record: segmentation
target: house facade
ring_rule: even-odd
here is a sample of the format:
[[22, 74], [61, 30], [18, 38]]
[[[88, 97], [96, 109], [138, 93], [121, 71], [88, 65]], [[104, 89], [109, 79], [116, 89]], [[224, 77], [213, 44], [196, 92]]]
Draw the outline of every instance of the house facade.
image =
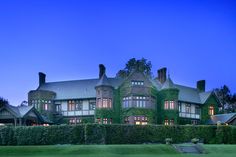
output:
[[46, 75], [42, 73], [39, 73], [39, 87], [35, 90], [30, 91], [28, 94], [28, 102], [29, 106], [34, 106], [37, 111], [52, 121], [56, 124], [62, 124], [67, 123], [71, 124], [88, 123], [86, 122], [105, 124], [135, 124], [139, 125], [154, 124], [174, 125], [175, 124], [206, 124], [207, 120], [213, 115], [217, 114], [219, 102], [213, 91], [205, 92], [205, 80], [198, 81], [196, 87], [194, 88], [176, 84], [166, 74], [167, 68], [162, 68], [157, 71], [157, 77], [153, 79], [146, 76], [141, 72], [137, 71], [133, 71], [128, 77], [124, 79], [116, 77], [112, 78], [107, 78], [104, 65], [99, 65], [99, 77], [94, 79], [79, 80], [55, 82], [46, 82]]

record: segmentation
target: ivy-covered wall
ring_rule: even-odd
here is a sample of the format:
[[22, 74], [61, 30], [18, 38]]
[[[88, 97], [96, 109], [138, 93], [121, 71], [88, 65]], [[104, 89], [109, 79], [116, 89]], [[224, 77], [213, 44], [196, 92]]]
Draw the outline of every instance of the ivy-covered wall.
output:
[[[160, 91], [157, 95], [157, 124], [164, 124], [164, 120], [167, 118], [168, 120], [173, 119], [175, 124], [178, 124], [179, 115], [178, 106], [177, 101], [178, 103], [178, 98], [179, 90], [175, 88], [171, 88], [169, 89], [165, 89]], [[164, 105], [165, 101], [175, 101], [175, 109], [164, 109]]]
[[213, 105], [214, 107], [214, 114], [218, 114], [219, 109], [218, 106], [218, 102], [215, 96], [215, 95], [212, 94], [203, 105], [201, 109], [201, 124], [206, 124], [207, 120], [210, 118], [209, 111], [209, 107]]

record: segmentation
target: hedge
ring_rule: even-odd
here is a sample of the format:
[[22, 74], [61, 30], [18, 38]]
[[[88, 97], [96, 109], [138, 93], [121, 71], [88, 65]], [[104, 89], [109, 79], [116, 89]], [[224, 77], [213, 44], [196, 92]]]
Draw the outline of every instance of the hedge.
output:
[[111, 125], [89, 124], [84, 124], [82, 125], [64, 125], [46, 126], [48, 127], [40, 126], [33, 126], [11, 127], [0, 127], [0, 145], [44, 145], [67, 144], [129, 144], [152, 143], [164, 143], [166, 138], [172, 138], [174, 143], [190, 142], [192, 138], [197, 138], [201, 141], [205, 143], [218, 144], [224, 143], [225, 144], [236, 144], [236, 126], [220, 126], [198, 125], [193, 126], [191, 125], [178, 125], [174, 126], [154, 125], [144, 125], [146, 126], [138, 125]]

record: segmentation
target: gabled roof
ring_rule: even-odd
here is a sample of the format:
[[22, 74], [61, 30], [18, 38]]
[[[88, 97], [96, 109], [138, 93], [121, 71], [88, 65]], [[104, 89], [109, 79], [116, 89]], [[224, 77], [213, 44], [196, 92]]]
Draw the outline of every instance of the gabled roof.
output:
[[180, 85], [175, 84], [174, 87], [178, 89], [179, 89], [179, 101], [189, 102], [193, 103], [202, 104], [199, 94], [199, 92], [196, 88], [188, 87]]
[[[82, 80], [65, 81], [59, 82], [49, 82], [42, 85], [37, 89], [39, 90], [43, 90], [52, 91], [56, 93], [56, 97], [55, 100], [75, 99], [94, 98], [96, 97], [96, 92], [95, 88], [99, 82], [101, 80], [97, 79], [86, 79]], [[122, 83], [123, 79], [117, 78], [105, 78], [106, 82], [109, 82], [110, 85], [116, 89]]]
[[210, 92], [205, 92], [199, 93], [200, 98], [201, 102], [201, 103], [205, 103], [212, 93], [212, 91], [208, 91]]
[[170, 77], [168, 77], [164, 83], [161, 89], [165, 89], [174, 88], [174, 84]]
[[219, 114], [211, 116], [210, 121], [209, 119], [208, 124], [217, 124], [217, 122], [220, 122], [222, 124], [229, 123], [233, 120], [236, 119], [236, 113], [230, 113], [226, 114]]

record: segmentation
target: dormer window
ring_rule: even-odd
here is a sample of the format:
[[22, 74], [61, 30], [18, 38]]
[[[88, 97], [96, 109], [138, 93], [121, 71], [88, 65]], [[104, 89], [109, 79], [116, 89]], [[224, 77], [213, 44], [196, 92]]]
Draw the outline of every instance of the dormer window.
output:
[[144, 85], [144, 81], [140, 81], [135, 80], [131, 81], [131, 85], [134, 86], [143, 86]]

